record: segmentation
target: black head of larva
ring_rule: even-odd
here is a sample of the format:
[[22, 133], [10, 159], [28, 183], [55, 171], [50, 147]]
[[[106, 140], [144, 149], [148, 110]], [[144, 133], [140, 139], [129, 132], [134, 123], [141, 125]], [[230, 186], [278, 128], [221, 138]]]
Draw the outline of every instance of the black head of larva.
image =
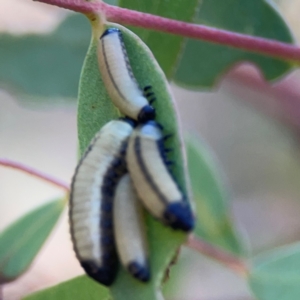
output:
[[138, 118], [138, 122], [143, 123], [148, 122], [146, 121], [153, 120], [155, 118], [156, 114], [155, 110], [152, 106], [148, 105], [145, 105], [141, 110], [138, 115], [137, 120]]
[[100, 39], [101, 39], [107, 35], [114, 33], [116, 33], [120, 34], [122, 32], [117, 28], [108, 28], [108, 30], [107, 28], [101, 36]]
[[148, 282], [150, 279], [150, 275], [149, 268], [146, 266], [144, 266], [136, 262], [133, 262], [129, 264], [127, 268], [130, 274], [131, 274], [136, 278], [143, 282]]
[[195, 220], [189, 204], [186, 202], [180, 201], [182, 202], [176, 202], [169, 205], [166, 209], [164, 213], [164, 218], [166, 221], [166, 223], [176, 230], [182, 230], [186, 232], [192, 231], [195, 225]]

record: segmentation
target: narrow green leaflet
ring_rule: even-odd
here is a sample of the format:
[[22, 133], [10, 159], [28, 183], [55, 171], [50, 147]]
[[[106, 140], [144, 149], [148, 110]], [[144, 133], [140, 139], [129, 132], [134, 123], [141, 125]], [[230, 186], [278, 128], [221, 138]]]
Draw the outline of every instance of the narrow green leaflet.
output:
[[253, 261], [253, 265], [249, 277], [249, 284], [255, 296], [260, 300], [300, 300], [300, 243], [295, 244], [276, 249], [256, 257]]
[[70, 280], [36, 293], [24, 298], [24, 300], [108, 300], [109, 296], [108, 289], [101, 285], [100, 285], [91, 279], [86, 276], [81, 276]]
[[[242, 61], [252, 62], [259, 67], [267, 80], [273, 80], [281, 76], [290, 70], [292, 66], [291, 63], [286, 62], [241, 50], [237, 50], [232, 48], [194, 40], [188, 40], [185, 47], [173, 78], [180, 85], [191, 87], [204, 87], [208, 88], [213, 86], [217, 80], [233, 66]], [[199, 10], [194, 22], [201, 24], [256, 36], [264, 37], [290, 43], [294, 42], [286, 24], [283, 19], [273, 6], [268, 1], [262, 0], [240, 1], [242, 0], [228, 0], [224, 1], [216, 0], [202, 0], [200, 4]]]
[[[182, 152], [182, 145], [179, 134], [177, 120], [167, 82], [165, 77], [146, 45], [133, 33], [121, 26], [111, 24], [110, 26], [118, 27], [122, 30], [126, 47], [133, 71], [141, 87], [151, 85], [158, 101], [154, 105], [157, 112], [157, 121], [163, 125], [165, 134], [171, 133], [175, 134], [168, 142], [166, 146], [175, 149], [169, 158], [176, 162], [173, 172], [183, 190], [186, 190], [185, 173]], [[186, 235], [182, 233], [174, 231], [162, 225], [147, 215], [148, 238], [150, 249], [151, 282], [147, 284], [143, 284], [132, 278], [128, 273], [121, 269], [116, 281], [111, 288], [111, 293], [114, 300], [131, 299], [155, 300], [161, 297], [159, 290], [164, 273], [169, 263], [173, 257], [178, 247], [184, 242]], [[79, 93], [78, 120], [78, 127], [80, 150], [82, 153], [96, 132], [107, 122], [112, 119], [116, 119], [119, 115], [117, 111], [113, 106], [107, 94], [99, 72], [96, 51], [99, 33], [96, 27], [94, 33], [82, 72]]]
[[[172, 76], [174, 70], [173, 70], [182, 49], [183, 44], [185, 40], [183, 37], [174, 35], [167, 34], [157, 31], [148, 30], [134, 27], [129, 28], [135, 33], [146, 43], [153, 53], [158, 62], [168, 78]], [[194, 18], [199, 1], [200, 0], [178, 0], [174, 1], [164, 0], [153, 0], [149, 1], [141, 0], [119, 0], [119, 6], [151, 14], [187, 22], [192, 22]]]
[[37, 97], [52, 97], [51, 102], [55, 102], [53, 98], [70, 97], [76, 98], [77, 94], [80, 70], [84, 59], [89, 42], [90, 30], [89, 24], [84, 16], [78, 14], [69, 16], [52, 34], [42, 35], [32, 35], [15, 36], [4, 34], [0, 34], [0, 84], [9, 90]]
[[229, 211], [229, 196], [221, 177], [211, 152], [203, 141], [199, 141], [195, 136], [189, 136], [186, 140], [186, 145], [188, 161], [188, 169], [191, 180], [192, 189], [196, 203], [197, 219], [197, 223], [195, 233], [209, 242], [220, 246], [233, 253], [241, 255], [243, 252], [243, 248], [233, 226]]
[[0, 234], [0, 284], [14, 280], [24, 272], [30, 265], [52, 230], [65, 206], [66, 202], [65, 200], [59, 199], [46, 204], [34, 210], [12, 224]]

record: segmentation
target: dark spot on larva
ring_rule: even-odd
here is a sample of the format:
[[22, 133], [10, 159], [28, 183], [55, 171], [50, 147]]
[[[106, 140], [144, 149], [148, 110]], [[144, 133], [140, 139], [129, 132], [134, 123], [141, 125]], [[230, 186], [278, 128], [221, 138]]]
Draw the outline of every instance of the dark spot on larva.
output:
[[149, 99], [151, 96], [154, 96], [154, 93], [152, 92], [148, 92], [150, 93], [146, 93], [145, 96], [146, 97]]
[[173, 134], [168, 134], [164, 136], [163, 139], [165, 141], [174, 136]]
[[152, 86], [150, 85], [146, 86], [145, 86], [143, 90], [145, 91], [143, 92], [146, 92], [152, 89]]
[[154, 98], [149, 99], [149, 104], [151, 105], [156, 101], [156, 97], [152, 97]]

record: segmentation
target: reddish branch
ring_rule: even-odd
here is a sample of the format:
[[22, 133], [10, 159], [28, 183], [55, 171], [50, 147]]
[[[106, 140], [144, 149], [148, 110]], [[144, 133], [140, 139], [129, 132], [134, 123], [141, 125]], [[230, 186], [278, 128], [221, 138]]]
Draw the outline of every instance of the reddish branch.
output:
[[160, 31], [215, 43], [262, 54], [273, 57], [275, 57], [290, 61], [300, 61], [300, 48], [296, 46], [289, 44], [263, 38], [246, 35], [218, 29], [202, 25], [187, 23], [136, 11], [131, 10], [109, 5], [102, 2], [90, 2], [82, 0], [35, 0], [37, 1], [58, 6], [68, 9], [86, 14], [95, 13], [101, 13], [105, 16], [107, 20], [124, 24]]
[[42, 171], [37, 170], [18, 162], [13, 161], [8, 159], [0, 158], [0, 165], [7, 167], [16, 169], [21, 171], [39, 178], [65, 190], [69, 192], [69, 185], [55, 178], [41, 172]]
[[245, 262], [236, 256], [225, 251], [196, 237], [192, 234], [191, 234], [188, 239], [187, 243], [186, 244], [189, 248], [193, 249], [223, 264], [234, 271], [242, 275], [242, 276], [246, 276], [248, 273], [248, 268]]

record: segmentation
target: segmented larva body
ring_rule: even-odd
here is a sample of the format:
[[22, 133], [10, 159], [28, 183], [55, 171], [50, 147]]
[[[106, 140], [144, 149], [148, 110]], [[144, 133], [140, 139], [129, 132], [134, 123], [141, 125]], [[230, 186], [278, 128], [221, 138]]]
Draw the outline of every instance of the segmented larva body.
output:
[[113, 200], [115, 188], [120, 178], [126, 171], [126, 166], [124, 158], [128, 138], [133, 130], [133, 125], [132, 121], [115, 120], [108, 123], [97, 133], [77, 167], [72, 182], [70, 197], [70, 206], [69, 215], [72, 239], [76, 255], [82, 266], [88, 275], [97, 281], [105, 285], [110, 285], [114, 281], [118, 268], [118, 261], [116, 253], [113, 230]]
[[117, 251], [122, 264], [134, 277], [141, 281], [145, 282], [150, 279], [150, 274], [148, 262], [148, 256], [146, 236], [142, 207], [134, 189], [129, 174], [125, 174], [120, 180], [116, 189], [114, 201], [114, 229]]
[[191, 231], [194, 226], [194, 217], [189, 204], [185, 196], [181, 191], [169, 170], [167, 166], [165, 153], [164, 152], [163, 137], [160, 126], [155, 121], [150, 121], [146, 123], [139, 125], [130, 136], [126, 156], [127, 166], [131, 176], [138, 195], [149, 212], [155, 217], [159, 219], [165, 224], [170, 226], [174, 229], [179, 229], [185, 231]]
[[[121, 31], [116, 28], [108, 28], [100, 38], [98, 48], [98, 58], [100, 70], [106, 89], [112, 101], [122, 113], [140, 122], [144, 122], [155, 118], [155, 111], [153, 107], [149, 105], [147, 98], [145, 97], [136, 80], [133, 74], [124, 44]], [[148, 96], [152, 97], [153, 93], [149, 92]], [[149, 86], [144, 89], [149, 89]]]

